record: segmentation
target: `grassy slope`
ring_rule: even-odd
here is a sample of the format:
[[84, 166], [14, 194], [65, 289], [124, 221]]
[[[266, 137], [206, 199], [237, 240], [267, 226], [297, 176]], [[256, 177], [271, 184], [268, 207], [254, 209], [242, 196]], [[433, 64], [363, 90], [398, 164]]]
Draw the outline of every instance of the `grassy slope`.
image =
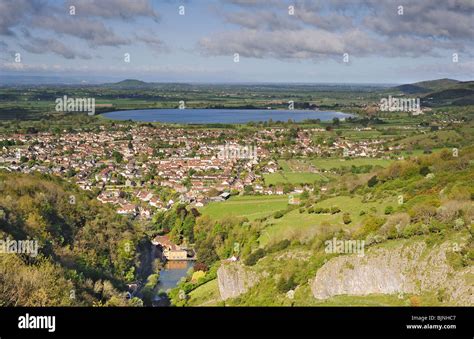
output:
[[200, 286], [189, 294], [190, 299], [188, 306], [216, 306], [220, 301], [220, 295], [219, 293], [217, 279], [214, 279]]
[[[355, 228], [359, 224], [363, 217], [359, 215], [361, 210], [367, 212], [372, 208], [376, 208], [378, 215], [383, 215], [386, 206], [391, 205], [396, 208], [396, 198], [394, 197], [388, 199], [375, 202], [362, 202], [362, 197], [339, 196], [325, 200], [315, 205], [316, 207], [329, 208], [336, 206], [340, 208], [341, 212], [337, 214], [310, 214], [306, 211], [300, 214], [298, 210], [294, 210], [286, 214], [281, 219], [276, 219], [272, 218], [269, 220], [270, 224], [262, 233], [259, 239], [262, 246], [285, 239], [308, 239], [317, 234], [322, 222], [328, 222], [333, 230], [344, 227], [349, 228]], [[342, 215], [346, 212], [350, 214], [352, 221], [348, 226], [345, 226], [342, 220]]]
[[[291, 246], [280, 252], [269, 253], [250, 269], [263, 275], [262, 280], [245, 294], [233, 300], [225, 301], [226, 305], [254, 306], [261, 305], [334, 306], [338, 305], [351, 306], [410, 306], [414, 304], [439, 306], [446, 305], [435, 290], [415, 295], [404, 294], [400, 295], [338, 296], [322, 301], [313, 298], [310, 288], [310, 279], [314, 278], [316, 272], [323, 263], [322, 258], [330, 259], [321, 247], [315, 247], [315, 242], [305, 246], [294, 242]], [[404, 207], [409, 209], [424, 194], [439, 196], [441, 191], [446, 191], [442, 195], [447, 199], [446, 183], [454, 182], [462, 186], [469, 186], [471, 169], [458, 165], [469, 160], [472, 149], [462, 149], [461, 155], [466, 158], [457, 160], [443, 158], [441, 154], [435, 154], [423, 158], [432, 158], [436, 167], [431, 167], [435, 172], [435, 181], [431, 182], [416, 173], [402, 180], [397, 176], [388, 180], [385, 184], [377, 185], [376, 190], [381, 189], [390, 196], [371, 202], [363, 202], [361, 196], [340, 196], [327, 199], [314, 205], [316, 207], [325, 207], [337, 206], [342, 209], [341, 213], [333, 215], [309, 214], [305, 211], [300, 214], [298, 209], [290, 212], [279, 219], [269, 218], [267, 226], [261, 234], [259, 241], [260, 245], [267, 248], [270, 243], [285, 239], [312, 239], [317, 234], [323, 221], [335, 229], [342, 227], [353, 230], [359, 226], [364, 217], [359, 215], [360, 210], [370, 211], [378, 216], [384, 216], [385, 206], [390, 205], [397, 209], [397, 195], [400, 188], [405, 193], [414, 191], [418, 194], [405, 202]], [[388, 240], [373, 246], [387, 248], [409, 244], [416, 241], [425, 241], [429, 248], [433, 248], [442, 242], [449, 241], [460, 244], [461, 238], [469, 234], [469, 230], [455, 230], [451, 224], [447, 223], [443, 232], [432, 231], [422, 235], [413, 235], [406, 239], [402, 238]], [[282, 277], [294, 276], [298, 285], [293, 301], [286, 297], [284, 293], [278, 291], [277, 283]], [[206, 290], [193, 292], [198, 296], [206, 293], [214, 296], [218, 293], [217, 286], [206, 286], [213, 291]], [[342, 212], [346, 212], [351, 215], [352, 223], [346, 226], [342, 224]], [[441, 164], [442, 160], [453, 163]], [[450, 258], [449, 263], [453, 264]]]
[[232, 197], [228, 200], [224, 202], [219, 202], [211, 203], [202, 208], [200, 211], [203, 215], [207, 215], [214, 219], [219, 219], [228, 216], [244, 216], [251, 220], [267, 216], [279, 210], [287, 208], [288, 202], [288, 198], [285, 194], [284, 196], [240, 196]]

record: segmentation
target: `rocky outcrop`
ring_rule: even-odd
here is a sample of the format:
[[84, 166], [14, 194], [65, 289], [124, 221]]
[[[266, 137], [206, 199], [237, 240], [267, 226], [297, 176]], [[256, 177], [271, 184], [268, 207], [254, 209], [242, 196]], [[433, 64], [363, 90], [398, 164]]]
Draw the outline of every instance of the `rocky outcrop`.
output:
[[236, 297], [248, 291], [248, 289], [257, 283], [259, 279], [257, 275], [248, 268], [238, 262], [223, 262], [217, 273], [218, 284], [220, 295], [223, 300]]
[[366, 252], [366, 256], [349, 255], [341, 256], [331, 259], [322, 267], [318, 271], [315, 278], [311, 283], [311, 290], [316, 299], [325, 299], [337, 295], [357, 295], [380, 294], [409, 293], [417, 294], [429, 291], [442, 292], [447, 302], [457, 305], [474, 305], [472, 282], [474, 271], [473, 267], [467, 267], [461, 270], [454, 270], [446, 260], [446, 252], [452, 251], [453, 245], [447, 242], [429, 249], [425, 242], [419, 241], [406, 246], [402, 243], [387, 248], [383, 247], [373, 248]]

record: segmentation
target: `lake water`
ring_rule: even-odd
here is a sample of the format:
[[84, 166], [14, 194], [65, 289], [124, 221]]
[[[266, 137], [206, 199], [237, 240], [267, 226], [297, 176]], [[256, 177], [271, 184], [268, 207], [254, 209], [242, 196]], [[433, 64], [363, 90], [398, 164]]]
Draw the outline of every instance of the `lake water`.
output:
[[332, 111], [296, 110], [276, 110], [254, 109], [152, 109], [145, 110], [137, 110], [117, 111], [103, 114], [104, 117], [115, 120], [129, 120], [145, 122], [179, 123], [184, 124], [211, 124], [215, 123], [230, 124], [265, 121], [271, 119], [274, 121], [282, 121], [286, 122], [290, 119], [297, 122], [309, 119], [319, 119], [322, 121], [328, 121], [336, 117], [340, 119], [349, 117], [353, 115]]

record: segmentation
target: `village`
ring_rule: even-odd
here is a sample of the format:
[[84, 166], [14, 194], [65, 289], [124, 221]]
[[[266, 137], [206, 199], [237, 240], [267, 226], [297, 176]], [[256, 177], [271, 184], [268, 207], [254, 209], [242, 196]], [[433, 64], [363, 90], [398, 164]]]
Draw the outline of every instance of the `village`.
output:
[[[28, 173], [37, 172], [59, 176], [76, 183], [81, 189], [94, 192], [101, 203], [115, 205], [117, 213], [128, 216], [149, 219], [158, 211], [165, 211], [177, 203], [187, 204], [199, 208], [210, 202], [223, 201], [235, 194], [242, 194], [247, 186], [256, 194], [281, 195], [285, 193], [299, 193], [312, 188], [308, 186], [295, 187], [293, 192], [284, 192], [282, 185], [267, 185], [264, 179], [264, 174], [279, 172], [279, 166], [276, 160], [286, 154], [297, 156], [325, 156], [337, 154], [353, 157], [381, 157], [384, 153], [383, 140], [348, 141], [343, 139], [337, 139], [330, 144], [324, 140], [316, 144], [313, 137], [325, 129], [299, 129], [291, 143], [284, 144], [287, 128], [270, 128], [252, 132], [251, 139], [245, 139], [245, 146], [236, 130], [167, 128], [161, 127], [118, 125], [108, 131], [105, 126], [101, 126], [99, 132], [80, 131], [55, 134], [42, 132], [31, 134], [17, 134], [6, 136], [0, 141], [7, 141], [12, 146], [3, 146], [0, 150], [0, 166], [10, 171]], [[311, 168], [315, 173], [319, 168]]]

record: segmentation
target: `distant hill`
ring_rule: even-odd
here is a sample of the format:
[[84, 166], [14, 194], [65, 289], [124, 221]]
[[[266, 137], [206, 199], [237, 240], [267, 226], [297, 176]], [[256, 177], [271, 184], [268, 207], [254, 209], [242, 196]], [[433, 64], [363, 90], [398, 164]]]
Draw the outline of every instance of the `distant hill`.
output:
[[109, 87], [120, 88], [141, 88], [148, 87], [151, 85], [150, 84], [143, 81], [138, 80], [134, 79], [127, 79], [116, 83], [108, 84]]
[[398, 90], [406, 94], [411, 94], [426, 93], [430, 91], [426, 88], [416, 85], [408, 84], [404, 84], [406, 85], [401, 85], [396, 87]]
[[426, 93], [431, 92], [438, 91], [450, 88], [462, 82], [459, 81], [445, 78], [445, 79], [432, 80], [428, 81], [424, 81], [411, 84], [406, 84], [395, 87], [394, 89], [401, 91], [405, 94], [409, 94]]
[[422, 104], [428, 106], [457, 105], [470, 105], [474, 104], [474, 81], [466, 81], [464, 82], [447, 78], [435, 80], [425, 81], [410, 84], [406, 84], [395, 87], [391, 89], [400, 92], [409, 96], [417, 95], [421, 96]]
[[443, 78], [443, 79], [424, 81], [412, 84], [413, 85], [417, 86], [433, 91], [437, 91], [450, 88], [459, 83], [460, 83], [460, 81], [446, 78]]

